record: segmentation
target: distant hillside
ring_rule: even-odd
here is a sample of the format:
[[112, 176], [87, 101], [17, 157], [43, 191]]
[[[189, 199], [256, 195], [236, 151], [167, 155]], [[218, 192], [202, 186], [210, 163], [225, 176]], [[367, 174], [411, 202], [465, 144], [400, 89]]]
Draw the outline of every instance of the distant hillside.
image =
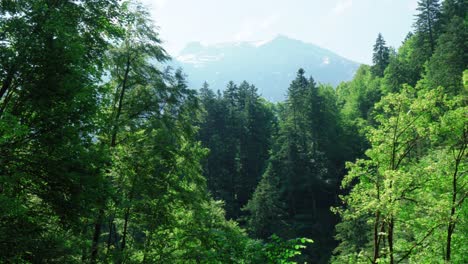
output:
[[360, 64], [349, 60], [321, 47], [283, 36], [278, 36], [272, 40], [260, 42], [245, 42], [210, 45], [205, 46], [197, 42], [189, 43], [174, 59], [173, 66], [182, 67], [187, 76], [191, 88], [200, 88], [203, 82], [207, 81], [212, 89], [224, 89], [228, 81], [232, 80], [238, 83], [245, 80], [255, 85], [263, 96], [268, 99], [274, 101], [284, 100], [287, 89], [297, 70], [301, 67], [305, 69], [307, 75], [312, 75], [316, 81], [336, 85], [343, 81], [350, 80]]

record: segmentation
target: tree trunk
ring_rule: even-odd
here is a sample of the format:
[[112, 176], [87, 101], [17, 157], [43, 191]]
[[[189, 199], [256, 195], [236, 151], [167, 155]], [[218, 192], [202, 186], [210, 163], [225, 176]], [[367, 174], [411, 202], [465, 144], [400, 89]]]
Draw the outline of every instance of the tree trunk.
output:
[[390, 260], [390, 264], [394, 264], [393, 245], [393, 237], [394, 225], [394, 221], [393, 217], [392, 217], [389, 222], [388, 227], [388, 235], [387, 235], [389, 250]]
[[128, 230], [128, 225], [130, 213], [130, 207], [131, 206], [127, 207], [125, 212], [124, 219], [124, 227], [122, 236], [121, 249], [122, 253], [124, 251], [126, 244], [126, 238]]
[[114, 229], [113, 216], [109, 221], [109, 232], [107, 242], [107, 248], [106, 253], [107, 255], [110, 251], [110, 247], [112, 243], [112, 237]]
[[0, 89], [0, 100], [2, 99], [11, 86], [14, 77], [15, 71], [14, 67], [12, 67], [8, 72], [6, 77], [2, 84], [2, 86]]
[[[459, 166], [464, 155], [467, 147], [466, 141], [464, 141], [462, 147], [459, 152], [455, 161], [455, 170], [452, 177], [452, 201], [449, 221], [447, 231], [446, 251], [445, 260], [450, 263], [451, 257], [451, 247], [452, 237], [455, 227], [455, 221], [454, 217], [456, 212], [457, 200], [457, 191], [458, 193], [457, 179]], [[464, 139], [466, 139], [466, 133], [464, 133]]]
[[435, 46], [433, 34], [433, 27], [432, 22], [430, 16], [431, 11], [430, 10], [429, 2], [427, 1], [426, 0], [427, 16], [428, 27], [429, 33], [429, 37], [431, 52], [431, 54], [434, 53]]
[[121, 250], [122, 255], [119, 260], [119, 263], [122, 263], [123, 259], [123, 253], [125, 249], [126, 245], [126, 240], [128, 232], [128, 225], [130, 216], [131, 204], [134, 194], [135, 186], [138, 174], [135, 174], [132, 181], [132, 184], [128, 199], [129, 204], [126, 209], [124, 216], [124, 227], [122, 235]]
[[115, 147], [116, 145], [116, 138], [118, 130], [118, 123], [121, 113], [123, 105], [123, 100], [127, 86], [128, 77], [130, 69], [130, 56], [127, 57], [126, 67], [122, 84], [122, 86], [118, 100], [118, 105], [112, 131], [111, 143], [111, 147]]
[[99, 211], [98, 217], [96, 222], [94, 226], [94, 230], [92, 243], [91, 250], [90, 263], [92, 264], [96, 263], [96, 261], [98, 254], [98, 249], [99, 239], [101, 232], [102, 224], [104, 216], [104, 208], [101, 208]]
[[373, 259], [372, 263], [377, 263], [377, 261], [379, 257], [379, 228], [380, 216], [379, 212], [377, 212], [375, 218], [374, 228], [373, 237], [373, 244], [374, 248]]
[[[110, 147], [113, 148], [116, 146], [116, 138], [118, 130], [118, 121], [120, 117], [122, 108], [123, 101], [123, 97], [124, 97], [130, 69], [130, 58], [128, 55], [127, 59], [125, 72], [123, 81], [122, 86], [118, 100], [118, 105], [116, 114], [112, 130], [111, 141]], [[98, 220], [95, 225], [95, 229], [93, 237], [93, 241], [91, 253], [91, 263], [95, 263], [95, 259], [98, 253], [98, 248], [99, 238], [101, 233], [101, 229], [104, 216], [104, 209], [101, 209], [98, 218]], [[113, 218], [110, 221], [110, 229], [109, 233], [108, 242], [110, 241], [111, 237], [113, 222]], [[108, 250], [110, 245], [108, 244]], [[105, 201], [103, 206], [105, 206]]]

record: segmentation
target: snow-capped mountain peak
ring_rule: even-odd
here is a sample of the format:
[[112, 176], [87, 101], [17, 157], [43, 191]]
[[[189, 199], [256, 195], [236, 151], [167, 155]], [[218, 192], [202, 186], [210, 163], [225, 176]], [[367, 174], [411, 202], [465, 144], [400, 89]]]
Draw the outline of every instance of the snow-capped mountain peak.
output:
[[266, 98], [277, 101], [283, 100], [289, 85], [299, 68], [303, 68], [307, 75], [311, 75], [316, 81], [336, 85], [343, 81], [350, 80], [358, 68], [359, 64], [342, 57], [328, 50], [309, 43], [287, 37], [283, 35], [279, 35], [273, 38], [260, 41], [224, 43], [210, 45], [197, 42], [190, 43], [176, 56], [172, 66], [181, 67], [188, 76], [189, 85], [193, 88], [198, 88], [202, 86], [203, 82], [207, 81], [213, 89], [223, 89], [229, 81], [239, 82], [246, 80], [255, 85]]

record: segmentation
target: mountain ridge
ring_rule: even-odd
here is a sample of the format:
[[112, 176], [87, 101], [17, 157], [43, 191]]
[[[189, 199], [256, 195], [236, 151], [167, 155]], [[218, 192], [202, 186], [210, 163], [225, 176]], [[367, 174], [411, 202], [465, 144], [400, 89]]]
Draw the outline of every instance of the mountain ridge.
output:
[[360, 64], [345, 58], [329, 50], [316, 45], [282, 35], [279, 35], [270, 40], [260, 41], [230, 42], [207, 45], [199, 42], [191, 42], [175, 56], [172, 63], [172, 67], [181, 67], [188, 76], [189, 87], [198, 88], [206, 81], [212, 89], [223, 90], [229, 80], [238, 83], [245, 80], [256, 86], [262, 96], [272, 101], [279, 101], [284, 100], [288, 86], [295, 76], [297, 69], [302, 68], [317, 81], [335, 86], [344, 81], [351, 80]]

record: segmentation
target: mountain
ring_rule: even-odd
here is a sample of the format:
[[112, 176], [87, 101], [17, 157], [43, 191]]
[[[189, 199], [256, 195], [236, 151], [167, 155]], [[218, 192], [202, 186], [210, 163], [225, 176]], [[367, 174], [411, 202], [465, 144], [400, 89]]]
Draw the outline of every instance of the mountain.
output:
[[200, 88], [205, 80], [213, 90], [219, 89], [223, 90], [227, 83], [231, 80], [237, 83], [246, 80], [257, 87], [260, 94], [267, 99], [274, 101], [284, 100], [286, 92], [298, 69], [302, 68], [318, 82], [334, 85], [351, 79], [359, 66], [359, 64], [338, 55], [330, 51], [314, 45], [280, 35], [270, 41], [229, 43], [212, 45], [203, 45], [197, 42], [190, 43], [176, 56], [172, 66], [183, 68], [184, 73], [188, 75], [188, 81], [191, 88]]

